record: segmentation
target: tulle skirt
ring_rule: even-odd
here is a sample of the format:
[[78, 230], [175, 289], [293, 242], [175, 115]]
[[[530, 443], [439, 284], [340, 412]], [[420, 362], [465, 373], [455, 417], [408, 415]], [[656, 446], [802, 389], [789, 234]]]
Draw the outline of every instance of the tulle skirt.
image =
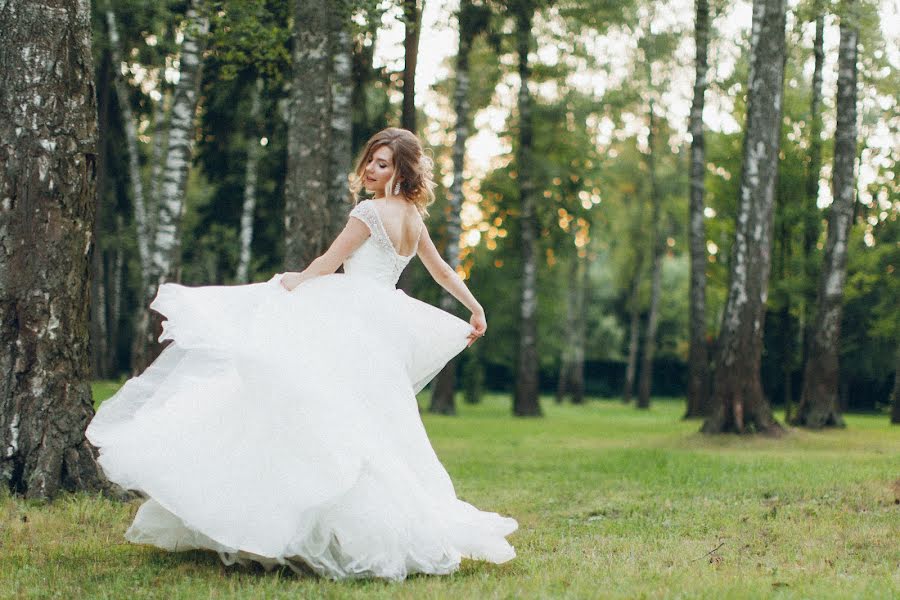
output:
[[480, 510], [456, 496], [452, 482], [430, 445], [414, 397], [465, 346], [472, 326], [457, 317], [364, 276], [336, 274], [311, 279], [289, 292], [279, 284], [280, 274], [263, 283], [235, 286], [188, 287], [163, 283], [150, 307], [167, 317], [160, 340], [173, 340], [150, 366], [102, 404], [87, 430], [88, 439], [99, 449], [99, 462], [109, 480], [146, 496], [125, 539], [170, 550], [211, 549], [227, 564], [257, 562], [267, 569], [281, 565], [331, 578], [378, 577], [399, 581], [412, 573], [446, 574], [455, 571], [464, 557], [502, 563], [516, 556], [505, 537], [518, 528], [515, 519]]

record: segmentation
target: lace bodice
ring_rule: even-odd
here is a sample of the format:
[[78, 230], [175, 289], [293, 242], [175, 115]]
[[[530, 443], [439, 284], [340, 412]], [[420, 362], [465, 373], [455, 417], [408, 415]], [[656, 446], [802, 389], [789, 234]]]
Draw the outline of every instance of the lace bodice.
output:
[[368, 226], [371, 233], [370, 237], [350, 256], [344, 262], [344, 273], [352, 275], [364, 275], [390, 286], [395, 286], [403, 270], [416, 254], [421, 231], [418, 236], [412, 253], [407, 256], [400, 255], [394, 247], [385, 229], [375, 205], [370, 200], [364, 200], [355, 206], [349, 213], [349, 217], [356, 217]]

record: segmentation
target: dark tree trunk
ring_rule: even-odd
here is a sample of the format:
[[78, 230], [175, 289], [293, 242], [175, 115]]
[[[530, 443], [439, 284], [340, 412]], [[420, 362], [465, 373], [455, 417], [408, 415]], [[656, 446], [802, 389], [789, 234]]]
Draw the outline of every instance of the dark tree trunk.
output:
[[728, 294], [721, 327], [711, 394], [711, 413], [701, 429], [706, 433], [747, 432], [779, 433], [783, 428], [774, 418], [761, 384], [760, 373], [763, 328], [771, 262], [773, 203], [778, 164], [783, 92], [783, 71], [785, 51], [785, 0], [754, 0], [746, 121], [735, 239], [731, 254]]
[[556, 403], [562, 403], [571, 388], [571, 381], [573, 374], [578, 332], [578, 289], [580, 282], [579, 274], [580, 262], [577, 255], [572, 255], [568, 265], [568, 272], [567, 307], [563, 346], [561, 356], [555, 399]]
[[634, 389], [639, 347], [640, 321], [639, 298], [642, 264], [642, 255], [639, 253], [636, 259], [629, 298], [630, 325], [629, 330], [629, 350], [626, 367], [625, 380], [622, 398], [623, 403], [630, 403]]
[[531, 70], [528, 59], [531, 37], [531, 26], [534, 8], [531, 0], [519, 0], [516, 4], [516, 38], [520, 84], [518, 96], [519, 122], [519, 139], [517, 165], [521, 210], [520, 224], [522, 265], [522, 294], [520, 304], [520, 340], [513, 405], [513, 414], [519, 416], [540, 416], [538, 367], [537, 340], [537, 255], [538, 247], [532, 167], [532, 144], [533, 130], [530, 93], [528, 88]]
[[403, 101], [402, 108], [401, 127], [416, 134], [415, 81], [416, 69], [422, 14], [424, 7], [424, 0], [422, 0], [422, 7], [418, 6], [418, 0], [403, 0], [404, 22], [405, 27], [404, 50]]
[[70, 0], [57, 2], [53, 12], [36, 3], [7, 4], [0, 12], [0, 71], [4, 80], [0, 90], [0, 241], [0, 349], [0, 479], [6, 488], [29, 498], [52, 498], [62, 490], [97, 490], [106, 487], [96, 461], [96, 453], [83, 434], [93, 414], [88, 337], [92, 252], [94, 241], [97, 152], [97, 116], [91, 48], [91, 24], [89, 3]]
[[689, 340], [687, 407], [685, 418], [704, 417], [708, 412], [709, 368], [706, 340], [706, 274], [707, 256], [704, 216], [705, 171], [705, 148], [703, 114], [707, 84], [709, 32], [709, 9], [707, 0], [696, 0], [695, 35], [696, 54], [693, 99], [689, 122], [691, 137], [690, 200], [689, 217], [690, 277]]
[[857, 63], [858, 25], [856, 21], [855, 4], [848, 2], [848, 11], [841, 17], [836, 109], [837, 113], [833, 175], [833, 202], [829, 210], [828, 232], [822, 268], [819, 280], [817, 310], [811, 333], [807, 360], [804, 366], [803, 391], [794, 424], [815, 429], [831, 426], [844, 427], [838, 400], [840, 331], [844, 283], [846, 278], [847, 244], [855, 203], [855, 184], [854, 167], [857, 145]]
[[643, 347], [636, 408], [649, 409], [653, 370], [653, 359], [655, 354], [663, 257], [665, 250], [663, 215], [661, 207], [662, 200], [656, 175], [655, 154], [656, 121], [654, 111], [654, 104], [651, 99], [649, 106], [649, 127], [648, 142], [649, 150], [647, 160], [652, 208], [651, 217], [653, 260], [651, 280], [651, 293], [648, 320]]
[[286, 270], [297, 271], [304, 269], [327, 249], [332, 240], [331, 211], [327, 193], [331, 187], [329, 179], [329, 163], [331, 158], [332, 98], [331, 24], [328, 17], [330, 5], [323, 0], [295, 0], [293, 67], [290, 101], [287, 152], [287, 173], [285, 185], [285, 251], [284, 266]]
[[[91, 271], [90, 346], [92, 378], [109, 378], [109, 334], [107, 300], [105, 292], [104, 253], [98, 243], [91, 253]], [[95, 207], [95, 228], [99, 233], [107, 181], [107, 165], [108, 155], [106, 145], [109, 127], [110, 73], [109, 53], [103, 52], [101, 59], [101, 64], [97, 71], [98, 128]]]
[[[459, 27], [460, 35], [456, 69], [456, 88], [454, 94], [454, 106], [456, 114], [455, 137], [453, 148], [453, 180], [448, 193], [448, 211], [446, 227], [446, 240], [444, 258], [448, 265], [455, 270], [459, 264], [459, 245], [461, 233], [461, 212], [463, 196], [462, 188], [465, 157], [465, 145], [469, 135], [469, 56], [474, 35], [472, 28], [466, 20], [468, 14], [470, 2], [462, 0], [459, 12]], [[455, 414], [454, 394], [456, 387], [456, 359], [452, 359], [436, 377], [428, 412], [444, 414]], [[455, 304], [455, 299], [444, 289], [441, 296], [441, 309], [452, 313]]]
[[899, 346], [896, 353], [894, 382], [891, 395], [892, 410], [891, 417], [891, 424], [900, 424], [900, 348]]
[[820, 216], [817, 204], [820, 174], [822, 166], [822, 124], [821, 105], [823, 82], [824, 48], [824, 18], [822, 0], [816, 0], [815, 9], [814, 68], [812, 82], [810, 117], [809, 158], [806, 176], [804, 204], [803, 247], [804, 281], [804, 291], [800, 308], [801, 346], [801, 365], [806, 363], [810, 325], [809, 321], [814, 307], [816, 289], [814, 285], [816, 269], [813, 259], [813, 249], [820, 234]]
[[132, 348], [132, 372], [137, 375], [156, 359], [163, 346], [157, 342], [161, 330], [161, 316], [148, 308], [161, 283], [177, 278], [181, 255], [180, 232], [189, 171], [192, 159], [196, 109], [198, 101], [202, 66], [202, 57], [209, 25], [207, 20], [197, 9], [198, 0], [193, 0], [186, 11], [186, 25], [180, 60], [180, 77], [174, 93], [171, 121], [167, 138], [167, 150], [157, 206], [157, 217], [154, 238], [150, 244], [151, 259], [149, 275], [142, 291], [143, 301]]
[[574, 345], [569, 380], [569, 390], [571, 394], [571, 400], [573, 404], [580, 404], [584, 403], [585, 388], [584, 369], [587, 320], [587, 305], [586, 300], [589, 277], [588, 261], [585, 254], [584, 258], [578, 254], [576, 258], [578, 265], [575, 281], [576, 289], [576, 315]]

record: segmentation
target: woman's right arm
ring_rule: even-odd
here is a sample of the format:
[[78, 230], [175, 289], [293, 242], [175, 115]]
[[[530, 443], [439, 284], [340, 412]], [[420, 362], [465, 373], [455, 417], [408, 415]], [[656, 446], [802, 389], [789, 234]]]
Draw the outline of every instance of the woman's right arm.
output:
[[429, 235], [427, 228], [423, 226], [423, 230], [419, 241], [417, 254], [425, 267], [434, 280], [472, 312], [472, 317], [470, 321], [475, 328], [478, 336], [484, 335], [486, 328], [484, 310], [472, 294], [460, 276], [447, 263], [440, 255]]

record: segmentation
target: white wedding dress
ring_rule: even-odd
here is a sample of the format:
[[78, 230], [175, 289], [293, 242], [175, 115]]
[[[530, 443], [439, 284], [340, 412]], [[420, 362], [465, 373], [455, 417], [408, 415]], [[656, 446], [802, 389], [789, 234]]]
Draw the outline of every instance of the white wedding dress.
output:
[[478, 509], [457, 497], [452, 482], [431, 446], [419, 415], [415, 395], [465, 346], [472, 327], [460, 318], [404, 294], [394, 286], [411, 257], [397, 254], [371, 201], [362, 201], [349, 214], [367, 224], [372, 234], [344, 263], [345, 273], [316, 277], [289, 291], [280, 285], [280, 274], [261, 284], [191, 287], [170, 283], [161, 285], [150, 307], [167, 317], [159, 340], [172, 339], [152, 365], [101, 405], [85, 434], [99, 450], [99, 463], [110, 480], [146, 496], [125, 536], [127, 540], [171, 550], [211, 549], [227, 564], [257, 562], [268, 570], [280, 564], [334, 579], [373, 577], [400, 580], [412, 573], [447, 574], [457, 570], [463, 557], [503, 563], [516, 555], [505, 537], [517, 529], [517, 520]]

